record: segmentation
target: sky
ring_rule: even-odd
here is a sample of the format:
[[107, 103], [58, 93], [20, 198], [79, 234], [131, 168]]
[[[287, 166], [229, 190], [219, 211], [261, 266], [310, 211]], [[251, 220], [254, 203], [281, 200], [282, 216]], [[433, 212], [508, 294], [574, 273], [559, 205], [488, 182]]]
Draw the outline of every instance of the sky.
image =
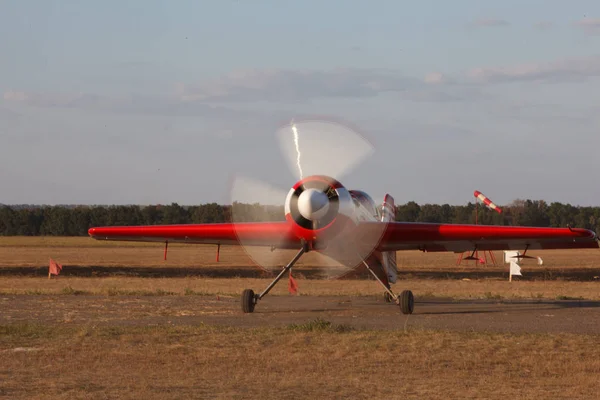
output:
[[[294, 154], [284, 150], [294, 143], [289, 121], [297, 121], [301, 165], [307, 172], [324, 165], [322, 173], [332, 172], [347, 188], [364, 190], [379, 202], [387, 192], [399, 202], [466, 204], [474, 201], [473, 190], [480, 190], [499, 205], [518, 199], [558, 201], [575, 205], [600, 205], [600, 2], [588, 0], [422, 1], [289, 1], [285, 0], [219, 1], [60, 1], [4, 0], [0, 10], [0, 204], [196, 204], [247, 200], [265, 187], [275, 186], [285, 193], [298, 180]], [[301, 132], [305, 120], [321, 120], [324, 134]], [[362, 137], [371, 153], [355, 160], [361, 150], [352, 147]], [[257, 185], [240, 191], [235, 186], [249, 178]]]

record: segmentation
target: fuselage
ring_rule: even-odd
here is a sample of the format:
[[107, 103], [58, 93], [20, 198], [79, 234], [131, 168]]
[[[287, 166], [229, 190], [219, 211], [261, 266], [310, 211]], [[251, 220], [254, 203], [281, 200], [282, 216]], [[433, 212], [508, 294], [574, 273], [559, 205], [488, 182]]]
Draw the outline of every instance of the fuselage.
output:
[[384, 255], [375, 249], [382, 237], [389, 219], [382, 214], [388, 211], [385, 207], [378, 207], [370, 195], [360, 190], [348, 190], [338, 181], [328, 176], [317, 175], [307, 177], [298, 182], [290, 189], [285, 202], [285, 217], [294, 235], [307, 243], [312, 250], [319, 251], [349, 268], [353, 268], [368, 260], [371, 265], [384, 266]]

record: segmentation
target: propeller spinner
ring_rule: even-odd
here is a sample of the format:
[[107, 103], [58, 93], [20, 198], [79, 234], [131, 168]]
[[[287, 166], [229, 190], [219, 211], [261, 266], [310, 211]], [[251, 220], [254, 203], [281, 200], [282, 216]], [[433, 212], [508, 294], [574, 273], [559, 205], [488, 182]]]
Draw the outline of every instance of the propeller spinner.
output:
[[325, 216], [329, 208], [330, 203], [327, 194], [316, 189], [310, 189], [306, 190], [298, 197], [297, 204], [299, 212], [304, 218], [311, 221], [315, 221]]

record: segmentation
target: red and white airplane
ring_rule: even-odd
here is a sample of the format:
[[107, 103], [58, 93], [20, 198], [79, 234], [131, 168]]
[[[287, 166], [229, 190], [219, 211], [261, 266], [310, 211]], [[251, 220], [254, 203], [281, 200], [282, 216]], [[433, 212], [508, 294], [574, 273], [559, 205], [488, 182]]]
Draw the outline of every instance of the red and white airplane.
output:
[[[234, 214], [231, 223], [141, 226], [97, 227], [89, 229], [89, 234], [93, 239], [106, 240], [227, 245], [240, 245], [249, 251], [255, 247], [269, 247], [273, 249], [294, 249], [298, 252], [262, 292], [256, 293], [251, 289], [243, 290], [241, 302], [243, 312], [252, 313], [256, 305], [294, 265], [304, 253], [315, 251], [330, 257], [346, 267], [345, 273], [350, 273], [361, 267], [370, 272], [384, 288], [387, 302], [395, 301], [403, 314], [411, 314], [414, 309], [414, 298], [411, 290], [404, 290], [397, 296], [389, 285], [397, 281], [396, 252], [403, 250], [420, 250], [426, 252], [452, 252], [508, 250], [525, 250], [521, 257], [527, 257], [527, 250], [599, 248], [598, 236], [593, 231], [577, 228], [551, 228], [396, 222], [394, 200], [389, 194], [385, 196], [381, 207], [377, 207], [372, 198], [363, 191], [346, 189], [339, 180], [329, 175], [312, 174], [302, 178], [300, 156], [311, 157], [298, 147], [299, 138], [307, 139], [312, 131], [322, 147], [323, 132], [336, 131], [333, 138], [345, 148], [352, 162], [366, 154], [364, 142], [354, 132], [340, 134], [339, 128], [325, 122], [308, 121], [302, 125], [293, 125], [295, 144], [288, 156], [291, 166], [298, 166], [301, 178], [292, 187], [284, 198], [285, 222], [242, 222], [243, 218]], [[349, 168], [338, 160], [326, 168], [336, 174]], [[253, 187], [259, 195], [268, 192], [263, 186], [244, 182], [242, 192]], [[252, 257], [259, 265], [264, 262], [257, 257]], [[354, 151], [347, 149], [353, 147], [352, 143], [359, 143]], [[324, 166], [316, 162], [316, 168]]]

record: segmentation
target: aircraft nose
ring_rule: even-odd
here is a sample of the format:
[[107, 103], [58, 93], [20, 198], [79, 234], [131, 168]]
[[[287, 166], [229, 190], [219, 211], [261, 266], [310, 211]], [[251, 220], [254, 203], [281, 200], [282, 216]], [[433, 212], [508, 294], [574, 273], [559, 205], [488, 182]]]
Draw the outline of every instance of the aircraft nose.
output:
[[329, 208], [329, 200], [326, 194], [316, 189], [307, 189], [298, 197], [298, 210], [303, 217], [312, 221], [324, 217]]
[[88, 235], [91, 236], [93, 236], [95, 234], [95, 230], [97, 229], [94, 228], [90, 228], [88, 231]]

